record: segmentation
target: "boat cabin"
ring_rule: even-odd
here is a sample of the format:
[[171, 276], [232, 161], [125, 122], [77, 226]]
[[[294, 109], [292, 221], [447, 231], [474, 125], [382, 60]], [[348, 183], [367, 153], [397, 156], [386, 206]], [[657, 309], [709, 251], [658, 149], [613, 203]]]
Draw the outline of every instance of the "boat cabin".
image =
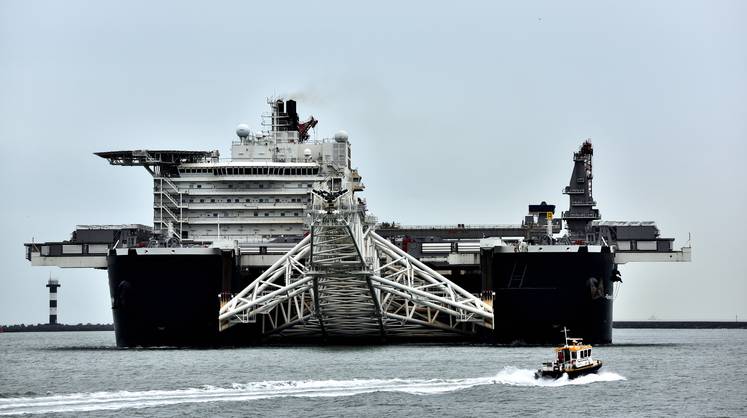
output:
[[593, 363], [592, 356], [592, 346], [590, 345], [582, 344], [580, 339], [572, 338], [568, 338], [564, 346], [555, 348], [555, 363], [562, 369], [577, 368], [589, 365]]

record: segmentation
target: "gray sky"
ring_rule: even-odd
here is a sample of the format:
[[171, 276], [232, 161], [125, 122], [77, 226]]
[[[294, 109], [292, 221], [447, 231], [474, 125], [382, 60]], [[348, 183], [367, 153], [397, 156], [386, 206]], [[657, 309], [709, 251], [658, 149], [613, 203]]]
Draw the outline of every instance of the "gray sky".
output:
[[567, 197], [561, 194], [572, 169], [571, 155], [583, 139], [592, 138], [595, 148], [595, 197], [605, 220], [656, 220], [664, 236], [674, 236], [680, 246], [693, 234], [693, 263], [623, 265], [623, 286], [615, 305], [615, 319], [720, 320], [747, 319], [747, 264], [741, 261], [747, 242], [747, 176], [744, 169], [747, 150], [747, 3], [739, 1], [583, 2], [525, 2], [515, 7], [488, 2], [371, 2], [367, 3], [251, 2], [49, 2], [0, 1], [0, 177], [4, 198], [0, 206], [3, 237], [0, 241], [0, 323], [45, 323], [47, 316], [46, 280], [50, 272], [60, 279], [60, 322], [111, 322], [106, 271], [30, 267], [23, 256], [23, 241], [67, 239], [76, 224], [117, 223], [151, 223], [152, 185], [146, 170], [111, 166], [91, 154], [96, 151], [145, 148], [218, 149], [227, 157], [236, 124], [242, 121], [257, 129], [267, 96], [285, 94], [298, 98], [300, 114], [319, 117], [318, 135], [330, 136], [340, 128], [350, 132], [354, 163], [364, 176], [369, 207], [379, 218], [408, 224], [519, 223], [530, 203], [546, 200], [567, 208]]

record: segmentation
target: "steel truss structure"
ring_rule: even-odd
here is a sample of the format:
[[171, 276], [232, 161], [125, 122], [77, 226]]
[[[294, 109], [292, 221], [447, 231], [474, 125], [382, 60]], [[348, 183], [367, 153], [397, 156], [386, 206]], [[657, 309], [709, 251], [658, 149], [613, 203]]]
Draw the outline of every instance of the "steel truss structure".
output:
[[329, 194], [316, 196], [312, 209], [313, 220], [308, 235], [255, 280], [220, 308], [219, 325], [221, 331], [240, 323], [256, 323], [262, 336], [301, 336], [331, 338], [372, 338], [462, 335], [474, 335], [480, 327], [493, 329], [493, 307], [458, 286], [373, 231], [370, 225], [364, 225], [362, 216], [350, 193]]

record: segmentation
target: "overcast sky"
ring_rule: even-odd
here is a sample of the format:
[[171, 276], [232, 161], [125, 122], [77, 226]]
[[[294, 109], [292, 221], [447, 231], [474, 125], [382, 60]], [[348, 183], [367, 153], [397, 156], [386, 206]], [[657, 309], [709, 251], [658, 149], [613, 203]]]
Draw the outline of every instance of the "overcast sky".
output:
[[594, 141], [594, 193], [604, 220], [652, 220], [681, 247], [693, 233], [693, 263], [676, 264], [632, 264], [621, 267], [624, 283], [615, 304], [614, 319], [721, 320], [747, 319], [747, 264], [744, 260], [747, 231], [747, 24], [747, 3], [742, 1], [580, 2], [518, 2], [518, 6], [495, 5], [491, 2], [357, 2], [148, 2], [0, 1], [0, 180], [2, 184], [0, 258], [0, 324], [47, 322], [46, 281], [50, 273], [61, 280], [59, 318], [63, 323], [112, 322], [106, 271], [31, 267], [24, 257], [23, 242], [67, 239], [77, 224], [152, 223], [152, 184], [143, 168], [113, 167], [91, 153], [98, 151], [151, 148], [218, 150], [227, 157], [235, 126], [244, 121], [257, 130], [268, 95], [296, 97], [302, 117], [312, 114], [320, 120], [316, 134], [330, 137], [338, 128], [349, 131], [355, 165], [364, 177], [369, 208], [381, 219], [409, 224], [520, 223], [528, 204], [545, 200], [566, 208], [569, 200], [560, 192], [570, 178], [572, 153], [586, 137]]

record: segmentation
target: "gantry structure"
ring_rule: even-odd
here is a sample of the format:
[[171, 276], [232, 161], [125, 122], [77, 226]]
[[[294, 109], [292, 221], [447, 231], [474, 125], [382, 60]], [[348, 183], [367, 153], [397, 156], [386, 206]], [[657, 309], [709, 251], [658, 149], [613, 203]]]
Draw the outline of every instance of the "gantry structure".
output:
[[249, 285], [221, 306], [219, 314], [219, 329], [223, 331], [237, 324], [254, 323], [261, 337], [303, 336], [336, 339], [442, 336], [464, 336], [477, 335], [480, 329], [493, 329], [492, 300], [481, 298], [466, 291], [375, 232], [372, 223], [368, 222], [360, 204], [349, 190], [313, 190], [313, 203], [309, 209], [310, 233]]

